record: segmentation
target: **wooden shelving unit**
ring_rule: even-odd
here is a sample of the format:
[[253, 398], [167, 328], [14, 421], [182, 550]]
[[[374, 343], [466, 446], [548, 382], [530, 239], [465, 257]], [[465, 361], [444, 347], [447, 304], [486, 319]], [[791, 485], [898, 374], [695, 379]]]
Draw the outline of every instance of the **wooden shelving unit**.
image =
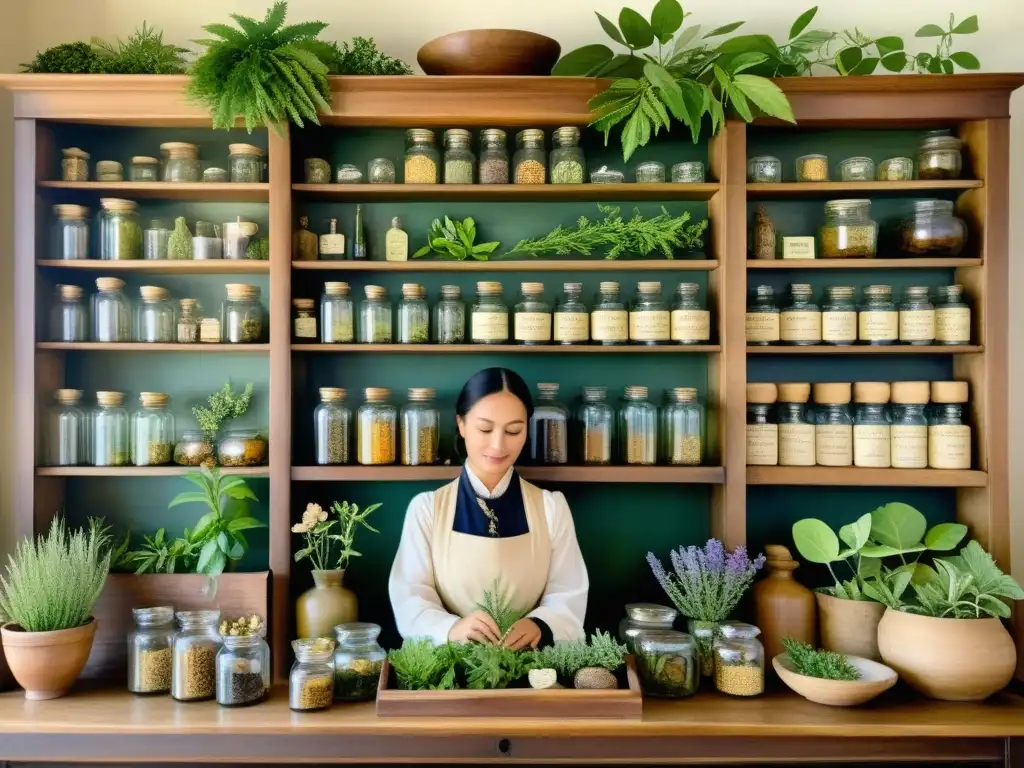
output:
[[[725, 474], [722, 467], [707, 466], [691, 467], [643, 466], [618, 466], [598, 467], [590, 466], [524, 467], [519, 471], [526, 480], [541, 482], [580, 483], [676, 483], [717, 485], [723, 483]], [[295, 481], [328, 481], [333, 482], [350, 481], [409, 482], [431, 480], [451, 480], [458, 476], [461, 469], [457, 466], [294, 466], [290, 477]]]
[[114, 343], [90, 342], [38, 342], [35, 347], [41, 351], [121, 352], [169, 352], [182, 353], [223, 354], [268, 353], [270, 348], [270, 344], [214, 344], [142, 343], [136, 342]]
[[536, 346], [504, 344], [500, 345], [456, 344], [449, 345], [433, 344], [291, 344], [292, 352], [369, 354], [376, 353], [457, 355], [486, 353], [493, 354], [563, 354], [574, 355], [613, 354], [704, 354], [721, 352], [720, 345], [670, 345], [648, 346], [632, 345], [612, 346], [552, 345]]
[[846, 270], [850, 269], [861, 270], [894, 269], [943, 269], [981, 266], [982, 262], [980, 258], [886, 258], [864, 259], [787, 259], [767, 260], [747, 259], [747, 270], [804, 270], [833, 269]]
[[851, 182], [832, 181], [828, 182], [747, 183], [746, 190], [748, 197], [752, 199], [771, 199], [791, 197], [816, 197], [820, 196], [837, 197], [854, 193], [862, 193], [866, 195], [881, 195], [900, 194], [910, 196], [952, 191], [956, 192], [983, 187], [983, 180], [958, 179], [956, 180], [931, 180]]
[[715, 183], [690, 184], [654, 183], [622, 183], [618, 184], [546, 185], [479, 185], [383, 184], [294, 184], [292, 188], [296, 195], [303, 197], [372, 202], [379, 201], [458, 201], [543, 202], [672, 200], [707, 201], [720, 191], [720, 186]]
[[906, 344], [898, 344], [883, 346], [857, 345], [843, 346], [823, 345], [795, 346], [788, 345], [758, 346], [752, 345], [747, 347], [747, 353], [754, 355], [793, 355], [810, 356], [823, 355], [827, 356], [872, 355], [947, 355], [978, 354], [984, 351], [983, 347], [976, 345], [935, 345], [917, 346]]
[[985, 488], [990, 480], [985, 472], [973, 470], [893, 469], [878, 469], [854, 467], [839, 467], [747, 466], [746, 481], [750, 485], [837, 486], [915, 487], [932, 488]]
[[[75, 467], [38, 467], [35, 474], [39, 477], [93, 477], [116, 478], [149, 477], [174, 477], [183, 475], [195, 468], [176, 466], [122, 467], [103, 467], [77, 466]], [[220, 467], [222, 474], [248, 477], [268, 477], [271, 469], [267, 466], [258, 466], [254, 467]]]
[[170, 182], [100, 182], [96, 181], [74, 182], [44, 180], [39, 182], [39, 188], [50, 190], [65, 190], [70, 192], [89, 193], [106, 196], [120, 196], [136, 199], [182, 200], [208, 202], [268, 202], [270, 187], [269, 183], [224, 183], [206, 182], [192, 183]]
[[719, 267], [719, 261], [680, 258], [671, 260], [595, 260], [529, 260], [451, 261], [420, 259], [390, 262], [384, 261], [335, 261], [325, 260], [292, 262], [292, 269], [306, 271], [393, 272], [588, 272], [621, 271], [639, 272], [652, 271], [713, 271]]
[[242, 274], [265, 274], [271, 271], [269, 261], [242, 260], [187, 260], [183, 261], [159, 260], [112, 261], [92, 259], [70, 261], [42, 259], [36, 262], [39, 267], [55, 268], [73, 270], [110, 272], [115, 274], [128, 273], [138, 273], [159, 275]]

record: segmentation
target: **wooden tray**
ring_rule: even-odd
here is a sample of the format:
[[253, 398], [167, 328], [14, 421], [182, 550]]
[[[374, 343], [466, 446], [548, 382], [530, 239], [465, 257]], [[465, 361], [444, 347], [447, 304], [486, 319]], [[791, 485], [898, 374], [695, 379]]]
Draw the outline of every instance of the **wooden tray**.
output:
[[585, 690], [569, 689], [537, 690], [530, 688], [518, 688], [498, 690], [471, 690], [467, 689], [408, 691], [391, 687], [391, 668], [386, 658], [381, 668], [376, 701], [376, 714], [383, 717], [535, 717], [557, 719], [571, 718], [640, 719], [642, 714], [642, 697], [633, 657], [628, 655], [625, 660], [625, 674], [628, 688], [612, 690]]

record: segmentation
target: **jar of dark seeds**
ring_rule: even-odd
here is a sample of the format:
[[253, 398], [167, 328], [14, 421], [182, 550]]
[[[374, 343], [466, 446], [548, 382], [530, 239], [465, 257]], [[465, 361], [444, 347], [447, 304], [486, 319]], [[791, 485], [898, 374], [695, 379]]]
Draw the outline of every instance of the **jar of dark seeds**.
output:
[[507, 184], [509, 180], [509, 158], [506, 133], [502, 129], [490, 128], [482, 131], [480, 140], [479, 179], [479, 184]]
[[442, 285], [441, 290], [441, 300], [434, 306], [433, 338], [436, 344], [460, 344], [465, 342], [466, 318], [465, 304], [461, 298], [461, 287], [453, 285]]
[[307, 638], [292, 641], [292, 647], [296, 658], [289, 676], [289, 706], [291, 710], [301, 712], [328, 709], [332, 705], [334, 696], [334, 671], [332, 663], [335, 646], [334, 640], [327, 638]]
[[472, 135], [468, 130], [460, 129], [449, 129], [445, 132], [444, 139], [445, 148], [444, 157], [444, 184], [472, 184], [474, 179], [476, 159], [471, 148]]
[[216, 658], [221, 646], [217, 625], [221, 614], [217, 609], [196, 611], [182, 611], [177, 613], [179, 628], [174, 636], [171, 687], [172, 697], [180, 701], [202, 701], [212, 699], [216, 696]]
[[263, 320], [263, 310], [260, 301], [261, 290], [259, 286], [233, 283], [225, 286], [227, 298], [223, 304], [221, 321], [223, 342], [235, 344], [243, 343], [247, 344], [258, 343], [262, 340]]
[[586, 175], [585, 157], [582, 149], [579, 145], [580, 137], [580, 131], [576, 126], [561, 127], [553, 132], [553, 147], [550, 154], [551, 184], [580, 184], [584, 183]]
[[334, 659], [334, 697], [336, 701], [362, 701], [374, 698], [378, 685], [382, 664], [387, 654], [377, 641], [381, 628], [376, 624], [360, 622], [353, 622], [337, 625], [334, 629], [337, 642]]
[[222, 646], [216, 656], [216, 697], [219, 704], [226, 707], [247, 706], [259, 703], [267, 696], [270, 684], [270, 649], [263, 637], [263, 623], [260, 617], [254, 615], [233, 621], [222, 622], [220, 628]]
[[319, 389], [320, 401], [314, 412], [314, 426], [315, 458], [317, 465], [339, 465], [348, 464], [351, 459], [350, 452], [352, 428], [352, 412], [346, 405], [347, 392], [344, 388], [324, 387]]
[[547, 158], [545, 150], [544, 132], [538, 129], [524, 129], [518, 133], [516, 137], [517, 149], [513, 157], [513, 176], [515, 184], [545, 184], [547, 180]]
[[429, 465], [437, 463], [438, 455], [440, 415], [435, 402], [435, 390], [431, 388], [409, 388], [408, 393], [409, 402], [400, 409], [400, 421], [401, 464], [408, 466]]
[[371, 184], [391, 184], [395, 183], [396, 175], [394, 163], [390, 159], [384, 158], [376, 158], [369, 161], [367, 171], [367, 181]]
[[174, 629], [174, 610], [169, 605], [149, 608], [137, 608], [132, 611], [136, 627], [127, 637], [128, 657], [128, 691], [137, 694], [160, 694], [169, 693], [171, 688]]
[[541, 465], [559, 465], [568, 463], [568, 410], [558, 399], [559, 387], [558, 383], [538, 383], [538, 398], [535, 402], [534, 412], [529, 421], [529, 454], [531, 463]]

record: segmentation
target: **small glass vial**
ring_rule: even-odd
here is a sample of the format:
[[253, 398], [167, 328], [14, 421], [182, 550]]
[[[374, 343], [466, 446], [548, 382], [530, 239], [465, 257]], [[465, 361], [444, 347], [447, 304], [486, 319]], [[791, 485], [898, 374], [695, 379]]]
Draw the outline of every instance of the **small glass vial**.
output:
[[159, 159], [149, 156], [135, 156], [131, 158], [130, 175], [130, 179], [134, 182], [159, 182]]
[[136, 608], [132, 610], [136, 628], [127, 636], [128, 666], [128, 690], [136, 695], [165, 694], [171, 692], [171, 684], [173, 660], [174, 622], [174, 609], [170, 605], [147, 608]]
[[697, 646], [692, 635], [670, 629], [641, 629], [637, 631], [633, 644], [638, 676], [644, 696], [671, 699], [681, 699], [693, 696], [698, 690], [700, 678], [700, 663]]
[[637, 165], [635, 172], [635, 177], [636, 183], [664, 183], [666, 179], [666, 169], [663, 163], [659, 161], [646, 161]]
[[782, 183], [782, 163], [780, 159], [776, 157], [764, 155], [765, 156], [756, 156], [748, 159], [747, 168], [747, 180], [751, 183]]
[[696, 466], [701, 464], [703, 459], [703, 412], [697, 397], [697, 390], [693, 388], [674, 388], [668, 392], [668, 403], [661, 412], [662, 461], [668, 465], [679, 466]]
[[503, 285], [499, 282], [481, 281], [476, 284], [477, 297], [470, 309], [470, 338], [472, 343], [485, 344], [506, 344], [509, 339], [508, 307], [503, 300]]
[[346, 404], [347, 393], [344, 388], [324, 387], [319, 389], [320, 403], [314, 411], [314, 426], [315, 460], [318, 465], [341, 465], [351, 463], [350, 452], [352, 421], [352, 413]]
[[395, 165], [389, 158], [375, 158], [369, 161], [367, 169], [367, 181], [371, 184], [394, 184], [396, 179]]
[[142, 392], [139, 397], [141, 409], [132, 414], [131, 425], [131, 445], [132, 463], [136, 466], [159, 466], [171, 464], [175, 438], [175, 418], [168, 408], [170, 396], [164, 393]]
[[856, 343], [858, 334], [857, 321], [857, 309], [854, 300], [855, 289], [851, 286], [828, 286], [826, 290], [827, 298], [822, 308], [822, 330], [821, 334], [823, 343], [835, 346], [848, 346]]
[[582, 404], [578, 413], [577, 422], [580, 431], [579, 442], [581, 453], [581, 462], [586, 465], [610, 465], [612, 458], [615, 419], [613, 409], [606, 401], [606, 388], [602, 386], [588, 386], [583, 388]]
[[354, 305], [350, 295], [350, 285], [346, 282], [340, 282], [330, 281], [325, 283], [320, 305], [320, 342], [325, 343], [352, 343], [354, 339]]
[[599, 285], [599, 293], [590, 317], [590, 337], [596, 344], [606, 346], [627, 344], [629, 337], [629, 323], [626, 305], [620, 297], [620, 287], [618, 282], [608, 281], [602, 281]]
[[671, 630], [679, 614], [675, 609], [661, 605], [649, 603], [632, 603], [625, 606], [626, 616], [621, 619], [618, 626], [618, 638], [621, 643], [627, 646], [628, 652], [636, 656], [639, 651], [637, 641], [643, 632], [653, 630]]
[[140, 259], [142, 255], [142, 232], [136, 203], [132, 201], [112, 198], [101, 198], [100, 226], [100, 258], [104, 260], [127, 260]]
[[62, 172], [62, 180], [66, 182], [82, 182], [87, 181], [89, 176], [88, 169], [88, 163], [90, 154], [76, 147], [71, 147], [62, 149], [63, 158], [61, 162]]
[[619, 426], [618, 433], [621, 449], [620, 453], [622, 462], [628, 465], [653, 465], [657, 462], [658, 444], [658, 408], [648, 401], [648, 388], [644, 386], [626, 386], [624, 395], [625, 401], [619, 412]]
[[305, 638], [295, 640], [291, 643], [295, 658], [289, 677], [289, 707], [292, 711], [303, 712], [325, 710], [332, 706], [334, 694], [334, 672], [333, 659], [336, 642], [330, 638]]
[[797, 158], [796, 163], [796, 176], [797, 182], [825, 182], [829, 181], [829, 162], [827, 156], [822, 154], [809, 154]]
[[853, 422], [849, 407], [852, 398], [851, 383], [817, 383], [813, 385], [815, 407], [815, 453], [817, 465], [834, 467], [853, 466]]
[[476, 158], [471, 148], [472, 136], [468, 130], [462, 129], [449, 129], [445, 131], [444, 140], [445, 149], [444, 156], [444, 184], [474, 184]]
[[179, 301], [180, 310], [177, 324], [176, 339], [178, 343], [189, 344], [198, 342], [199, 326], [201, 319], [201, 308], [196, 299], [184, 298]]
[[875, 165], [872, 159], [868, 157], [859, 156], [845, 159], [839, 163], [840, 182], [869, 182], [875, 180]]
[[435, 133], [429, 129], [415, 128], [406, 131], [406, 145], [404, 161], [404, 184], [437, 184], [439, 180], [439, 153], [435, 143]]
[[140, 286], [140, 302], [137, 309], [136, 330], [135, 337], [137, 341], [145, 343], [174, 343], [176, 332], [174, 306], [167, 289], [156, 286]]
[[62, 204], [52, 206], [56, 219], [53, 229], [53, 236], [51, 248], [51, 255], [53, 259], [66, 260], [74, 260], [87, 259], [89, 255], [89, 224], [87, 220], [89, 209], [81, 205]]
[[[267, 697], [270, 686], [270, 649], [262, 634], [262, 630], [250, 634], [226, 635], [228, 621], [221, 624], [222, 645], [216, 656], [216, 700], [221, 706], [232, 707], [250, 706], [260, 703]], [[260, 621], [258, 617], [254, 616], [247, 619], [251, 622]]]
[[85, 342], [88, 335], [88, 319], [89, 315], [83, 299], [83, 290], [79, 285], [57, 285], [57, 298], [51, 309], [50, 340], [64, 342]]
[[747, 407], [746, 430], [746, 464], [758, 466], [775, 466], [779, 464], [779, 428], [773, 407], [778, 398], [777, 384], [772, 383], [747, 383], [746, 388]]
[[545, 184], [547, 180], [547, 155], [545, 149], [545, 142], [544, 131], [537, 129], [525, 129], [516, 134], [516, 142], [517, 148], [513, 156], [513, 179], [515, 184]]
[[359, 343], [389, 344], [393, 341], [392, 318], [392, 309], [387, 297], [387, 289], [381, 286], [369, 285], [364, 287], [365, 299], [360, 303], [359, 324]]
[[563, 345], [584, 345], [588, 343], [589, 337], [590, 316], [582, 299], [582, 284], [577, 282], [563, 283], [563, 296], [555, 305], [553, 317], [553, 338], [555, 343]]
[[931, 413], [928, 430], [928, 466], [933, 469], [965, 470], [971, 468], [972, 460], [972, 446], [971, 427], [964, 423], [963, 406], [968, 400], [968, 382], [952, 381], [931, 381]]
[[58, 389], [55, 394], [55, 402], [47, 411], [46, 466], [79, 466], [87, 463], [87, 453], [88, 417], [80, 406], [83, 391], [74, 389]]
[[549, 163], [552, 184], [583, 184], [586, 179], [586, 168], [584, 152], [579, 145], [580, 137], [580, 130], [576, 127], [570, 126], [556, 129], [552, 136], [553, 147], [550, 154]]
[[688, 161], [674, 164], [671, 169], [671, 179], [673, 183], [703, 183], [705, 180], [705, 167], [703, 162], [699, 161]]
[[360, 406], [357, 412], [357, 462], [363, 465], [385, 465], [395, 463], [396, 458], [398, 409], [389, 402], [391, 394], [390, 389], [369, 387], [364, 390], [364, 404]]
[[381, 670], [386, 653], [377, 641], [381, 630], [379, 625], [363, 622], [354, 622], [337, 625], [334, 629], [337, 642], [334, 659], [335, 681], [334, 695], [335, 701], [361, 701], [373, 699], [376, 694]]
[[935, 310], [935, 343], [939, 345], [965, 345], [970, 344], [971, 332], [971, 311], [968, 305], [963, 301], [963, 286], [957, 285], [940, 286], [936, 289]]
[[937, 180], [956, 179], [960, 177], [962, 169], [962, 142], [959, 138], [948, 135], [930, 135], [923, 139], [918, 152], [918, 177], [922, 180]]
[[102, 182], [120, 182], [124, 180], [123, 167], [119, 161], [104, 160], [96, 162], [96, 171], [97, 181]]
[[967, 228], [965, 222], [954, 214], [954, 202], [946, 200], [919, 200], [914, 202], [914, 213], [902, 222], [900, 228], [901, 250], [910, 256], [955, 257], [962, 253], [967, 241]]
[[930, 384], [926, 381], [904, 381], [891, 383], [891, 404], [890, 447], [891, 467], [902, 469], [922, 469], [928, 467], [928, 422], [925, 411], [930, 399]]
[[316, 185], [329, 184], [331, 181], [331, 166], [329, 162], [322, 158], [313, 157], [304, 159], [304, 179], [306, 184], [318, 184]]
[[808, 416], [807, 406], [812, 386], [808, 383], [781, 383], [777, 385], [778, 401], [777, 411], [778, 431], [778, 466], [815, 466], [815, 426]]
[[129, 429], [129, 414], [124, 405], [124, 392], [98, 391], [96, 395], [97, 404], [90, 414], [89, 434], [90, 438], [90, 464], [99, 467], [117, 467], [128, 466], [130, 462]]
[[262, 183], [265, 160], [265, 152], [260, 148], [251, 144], [239, 143], [229, 144], [229, 154], [230, 182], [235, 183]]
[[552, 307], [544, 298], [544, 284], [537, 282], [523, 282], [520, 287], [521, 293], [519, 300], [514, 307], [514, 343], [529, 346], [550, 344], [552, 337]]
[[181, 611], [176, 614], [179, 627], [174, 636], [171, 695], [178, 701], [201, 701], [213, 699], [216, 694], [216, 658], [221, 646], [221, 640], [217, 625], [220, 617], [220, 610], [202, 610], [198, 611]]
[[820, 231], [821, 249], [822, 258], [872, 258], [876, 256], [878, 229], [877, 223], [870, 218], [871, 201], [865, 199], [829, 200], [825, 205], [825, 214], [826, 220]]
[[720, 692], [736, 696], [755, 696], [764, 693], [764, 649], [762, 644], [757, 638], [761, 631], [755, 626], [738, 622], [729, 622], [721, 626], [713, 647], [715, 688]]
[[853, 464], [858, 467], [873, 468], [887, 468], [891, 466], [891, 434], [887, 407], [890, 396], [890, 384], [883, 382], [856, 382], [853, 387], [853, 399], [856, 404], [853, 431]]
[[335, 181], [339, 184], [361, 184], [363, 181], [363, 173], [359, 168], [351, 164], [346, 163], [338, 166], [335, 172]]
[[748, 306], [745, 321], [745, 333], [747, 345], [758, 346], [766, 346], [779, 343], [780, 339], [780, 311], [774, 299], [774, 291], [772, 287], [767, 285], [761, 285], [756, 288], [754, 296]]
[[422, 285], [413, 283], [402, 284], [402, 297], [397, 308], [397, 342], [403, 344], [427, 344], [430, 340], [430, 309], [426, 299], [425, 289]]
[[780, 339], [783, 344], [795, 346], [810, 346], [822, 343], [822, 314], [819, 306], [813, 302], [813, 291], [810, 284], [791, 284], [789, 287], [790, 303], [782, 309], [780, 317]]
[[538, 396], [529, 424], [529, 455], [531, 462], [536, 465], [560, 465], [568, 463], [568, 409], [558, 400], [559, 388], [558, 383], [538, 383]]
[[222, 306], [222, 341], [226, 343], [239, 344], [249, 344], [260, 343], [263, 337], [263, 309], [260, 303], [261, 290], [259, 286], [232, 283], [226, 285], [226, 299]]
[[97, 292], [92, 297], [92, 341], [105, 343], [130, 341], [132, 321], [130, 305], [123, 292], [124, 282], [117, 278], [96, 278]]
[[913, 179], [914, 167], [914, 163], [912, 159], [908, 157], [894, 157], [886, 160], [879, 164], [877, 171], [877, 181], [909, 181]]
[[897, 309], [892, 300], [892, 290], [890, 285], [869, 285], [864, 288], [864, 302], [859, 306], [858, 321], [858, 334], [860, 342], [872, 345], [891, 345], [897, 342], [899, 334], [899, 321]]
[[433, 313], [433, 339], [436, 344], [460, 344], [465, 342], [466, 320], [465, 305], [461, 298], [461, 287], [453, 285], [442, 285], [441, 290], [441, 298], [435, 306]]
[[432, 465], [438, 462], [440, 415], [435, 402], [435, 390], [431, 388], [409, 388], [408, 393], [408, 403], [401, 408], [400, 415], [401, 463], [406, 466]]
[[648, 345], [664, 344], [670, 342], [671, 318], [668, 303], [662, 297], [662, 287], [660, 282], [638, 282], [637, 292], [629, 312], [629, 338], [632, 343]]
[[184, 142], [167, 142], [160, 145], [161, 150], [165, 155], [163, 182], [194, 183], [200, 182], [201, 177], [201, 164], [199, 160], [199, 147], [195, 144]]
[[909, 286], [904, 288], [903, 297], [898, 311], [899, 325], [899, 341], [910, 345], [925, 346], [934, 344], [936, 333], [936, 322], [935, 309], [929, 298], [929, 290], [927, 286]]
[[480, 138], [479, 184], [507, 184], [509, 180], [509, 156], [507, 148], [507, 137], [504, 130], [493, 128], [482, 130]]
[[169, 258], [169, 243], [172, 230], [164, 219], [152, 219], [147, 227], [143, 232], [143, 258], [149, 260], [165, 260]]
[[589, 174], [591, 184], [613, 184], [624, 183], [624, 174], [620, 171], [616, 169], [610, 169], [606, 166], [602, 166]]
[[316, 300], [307, 298], [297, 298], [292, 300], [293, 308], [293, 336], [298, 343], [309, 343], [316, 340], [318, 336], [317, 329], [317, 323]]

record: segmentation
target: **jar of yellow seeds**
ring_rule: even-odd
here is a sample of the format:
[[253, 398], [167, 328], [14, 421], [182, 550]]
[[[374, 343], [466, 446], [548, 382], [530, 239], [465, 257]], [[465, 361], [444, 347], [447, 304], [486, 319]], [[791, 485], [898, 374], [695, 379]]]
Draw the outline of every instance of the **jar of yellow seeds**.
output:
[[363, 465], [384, 465], [396, 463], [398, 409], [389, 402], [391, 393], [389, 388], [369, 387], [364, 390], [364, 404], [358, 409], [356, 418], [357, 434], [357, 462]]
[[437, 184], [439, 180], [439, 164], [440, 156], [436, 145], [434, 132], [428, 129], [408, 129], [406, 136], [406, 145], [404, 165], [404, 184]]
[[714, 673], [715, 687], [720, 692], [736, 696], [759, 696], [764, 690], [764, 649], [762, 644], [757, 638], [760, 633], [760, 629], [753, 625], [736, 622], [722, 625], [713, 647]]

